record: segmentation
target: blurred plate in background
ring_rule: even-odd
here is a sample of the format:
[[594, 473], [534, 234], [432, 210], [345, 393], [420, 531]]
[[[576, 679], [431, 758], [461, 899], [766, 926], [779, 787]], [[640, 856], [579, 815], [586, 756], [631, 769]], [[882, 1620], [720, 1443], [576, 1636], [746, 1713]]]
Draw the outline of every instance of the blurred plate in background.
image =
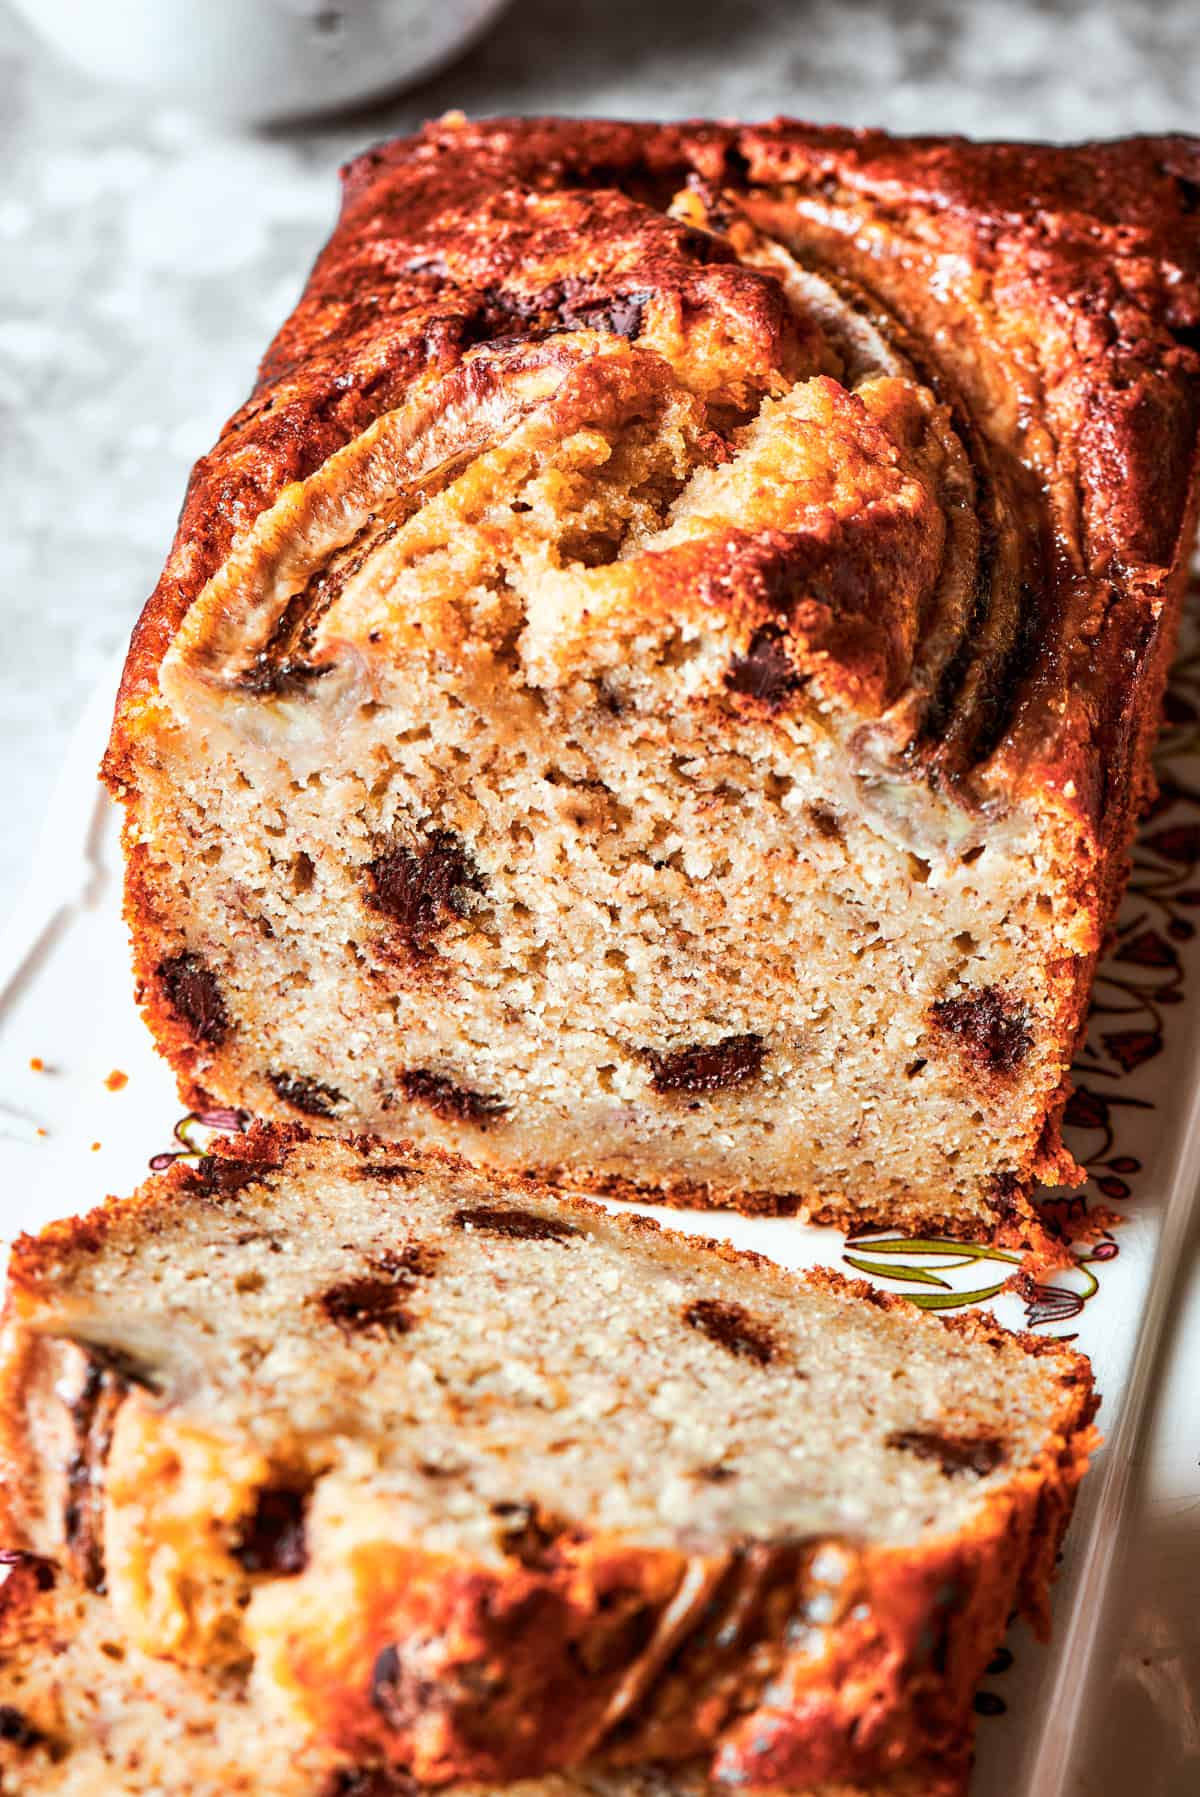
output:
[[370, 102], [428, 75], [468, 47], [505, 8], [509, 0], [202, 0], [41, 0], [9, 0], [13, 7], [57, 53], [97, 80], [138, 89], [236, 122], [262, 124], [325, 113]]

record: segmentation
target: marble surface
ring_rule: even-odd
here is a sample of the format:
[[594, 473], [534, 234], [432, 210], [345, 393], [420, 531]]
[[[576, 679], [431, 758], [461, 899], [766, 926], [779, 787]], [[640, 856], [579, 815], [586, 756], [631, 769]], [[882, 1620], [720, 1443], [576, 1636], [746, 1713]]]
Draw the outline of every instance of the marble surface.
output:
[[777, 111], [915, 130], [1072, 137], [1195, 124], [1200, 52], [1191, 4], [1066, 5], [1032, 0], [915, 0], [516, 0], [497, 28], [464, 60], [433, 81], [368, 112], [315, 126], [239, 135], [173, 108], [92, 84], [56, 63], [0, 0], [0, 507], [5, 543], [0, 589], [6, 652], [0, 664], [0, 747], [9, 795], [0, 846], [0, 916], [23, 882], [63, 740], [90, 689], [119, 650], [167, 549], [188, 468], [247, 390], [257, 356], [289, 307], [334, 215], [336, 165], [354, 149], [456, 104], [476, 113], [541, 109], [639, 116], [697, 114], [765, 116]]

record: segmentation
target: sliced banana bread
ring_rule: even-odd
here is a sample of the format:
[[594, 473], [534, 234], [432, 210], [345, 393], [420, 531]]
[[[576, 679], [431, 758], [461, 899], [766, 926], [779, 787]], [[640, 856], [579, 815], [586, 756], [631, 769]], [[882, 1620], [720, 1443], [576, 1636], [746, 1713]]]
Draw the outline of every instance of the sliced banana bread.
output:
[[1053, 1342], [1015, 1337], [982, 1319], [947, 1324], [830, 1273], [796, 1277], [765, 1261], [438, 1156], [260, 1128], [196, 1167], [151, 1180], [137, 1195], [14, 1246], [0, 1382], [7, 1543], [69, 1564], [84, 1586], [106, 1587], [122, 1634], [144, 1651], [245, 1676], [261, 1710], [342, 1751], [384, 1761], [425, 1783], [518, 1778], [582, 1764], [703, 1761], [722, 1782], [775, 1788], [876, 1779], [966, 1736], [974, 1688], [1015, 1607], [1043, 1622], [1054, 1559], [1092, 1443], [1093, 1389], [1085, 1360]]
[[1067, 148], [900, 139], [779, 122], [761, 127], [454, 120], [363, 156], [348, 171], [343, 217], [248, 401], [195, 471], [172, 558], [134, 636], [105, 771], [127, 808], [128, 911], [145, 1014], [186, 1089], [266, 1115], [430, 1140], [510, 1169], [687, 1201], [1027, 1235], [1032, 1181], [1075, 1177], [1057, 1128], [1099, 945], [1123, 883], [1194, 525], [1200, 385], [1200, 146], [1182, 136]]
[[[378, 1761], [354, 1758], [306, 1741], [285, 1723], [266, 1724], [241, 1679], [227, 1673], [186, 1668], [148, 1656], [125, 1642], [109, 1604], [59, 1576], [50, 1562], [31, 1560], [15, 1566], [0, 1593], [0, 1793], [5, 1797], [418, 1797], [413, 1781]], [[696, 1769], [633, 1769], [616, 1772], [590, 1768], [499, 1787], [458, 1785], [451, 1797], [720, 1797]], [[830, 1784], [793, 1791], [789, 1797], [963, 1797], [963, 1762], [909, 1769], [869, 1787]]]

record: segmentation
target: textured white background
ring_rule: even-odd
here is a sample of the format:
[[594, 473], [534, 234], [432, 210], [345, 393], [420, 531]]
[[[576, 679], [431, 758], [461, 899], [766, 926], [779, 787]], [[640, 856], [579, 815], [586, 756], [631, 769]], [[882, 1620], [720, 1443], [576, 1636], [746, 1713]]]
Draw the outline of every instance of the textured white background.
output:
[[1200, 16], [1194, 3], [1037, 4], [1035, 0], [714, 0], [520, 0], [469, 58], [417, 91], [331, 126], [241, 136], [89, 82], [57, 65], [0, 1], [0, 749], [5, 775], [5, 827], [0, 832], [0, 916], [18, 892], [65, 735], [105, 662], [120, 646], [166, 552], [188, 468], [245, 393], [259, 352], [291, 304], [334, 215], [336, 164], [355, 149], [455, 104], [474, 112], [549, 110], [655, 116], [710, 113], [751, 117], [780, 112], [911, 130], [1070, 137], [1200, 125]]

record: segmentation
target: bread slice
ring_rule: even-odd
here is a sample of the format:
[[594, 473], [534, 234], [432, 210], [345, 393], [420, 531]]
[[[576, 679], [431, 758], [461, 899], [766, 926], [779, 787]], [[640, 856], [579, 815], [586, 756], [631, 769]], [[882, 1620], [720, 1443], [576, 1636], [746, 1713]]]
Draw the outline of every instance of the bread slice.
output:
[[[183, 1667], [147, 1656], [124, 1642], [110, 1607], [102, 1598], [80, 1591], [46, 1561], [27, 1561], [14, 1567], [0, 1594], [0, 1794], [4, 1797], [416, 1797], [413, 1782], [377, 1761], [352, 1758], [305, 1741], [284, 1724], [267, 1725], [237, 1676]], [[696, 1769], [632, 1769], [616, 1773], [593, 1768], [497, 1787], [456, 1785], [451, 1797], [600, 1797], [718, 1797]], [[826, 1784], [791, 1793], [789, 1797], [963, 1797], [962, 1766], [932, 1766], [903, 1771], [872, 1787]]]
[[1074, 1178], [1057, 1129], [1099, 945], [1124, 880], [1194, 527], [1200, 386], [1200, 147], [1182, 136], [1065, 148], [889, 138], [782, 122], [760, 127], [452, 120], [362, 157], [349, 169], [343, 218], [248, 402], [194, 473], [174, 553], [134, 637], [105, 770], [127, 809], [128, 911], [145, 1014], [186, 1090], [267, 1115], [438, 1143], [492, 1164], [606, 1191], [1023, 1238], [1033, 1180]]
[[384, 1760], [424, 1783], [525, 1777], [587, 1763], [705, 1762], [721, 1782], [774, 1788], [877, 1779], [968, 1736], [973, 1690], [1015, 1607], [1045, 1622], [1048, 1580], [1093, 1439], [1094, 1398], [1086, 1361], [1055, 1342], [1010, 1335], [982, 1318], [946, 1323], [828, 1272], [796, 1277], [770, 1263], [440, 1157], [311, 1137], [301, 1130], [258, 1129], [199, 1166], [150, 1180], [135, 1197], [15, 1244], [0, 1379], [7, 1541], [70, 1566], [85, 1585], [106, 1587], [122, 1635], [144, 1652], [244, 1674], [260, 1709], [341, 1750]]

